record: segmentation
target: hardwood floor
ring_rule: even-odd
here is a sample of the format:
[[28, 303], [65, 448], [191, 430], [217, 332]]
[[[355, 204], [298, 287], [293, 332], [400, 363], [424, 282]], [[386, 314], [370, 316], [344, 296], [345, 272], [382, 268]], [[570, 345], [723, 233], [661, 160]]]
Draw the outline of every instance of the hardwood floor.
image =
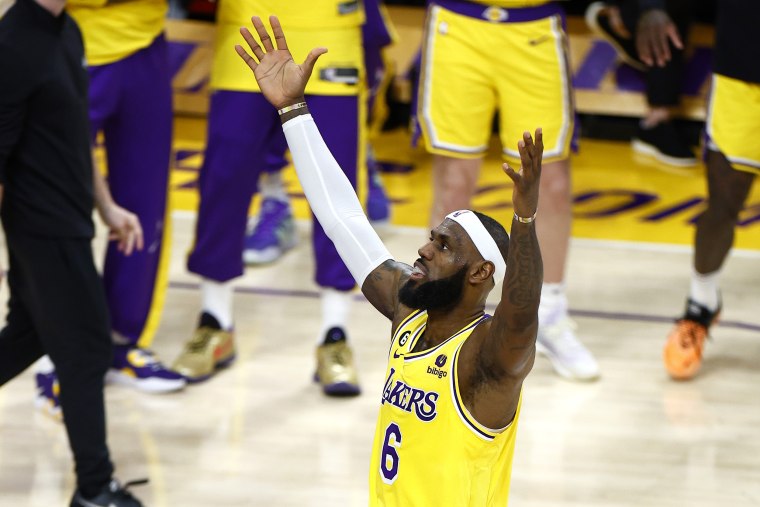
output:
[[[758, 253], [741, 252], [730, 261], [724, 273], [724, 321], [714, 329], [703, 373], [693, 382], [677, 383], [667, 379], [661, 365], [661, 348], [672, 317], [680, 313], [688, 278], [690, 254], [687, 248], [614, 244], [576, 240], [571, 251], [568, 286], [579, 334], [600, 360], [603, 376], [597, 383], [572, 383], [555, 376], [546, 360], [540, 358], [527, 380], [515, 458], [510, 506], [747, 506], [760, 504], [760, 394], [758, 298]], [[151, 484], [136, 491], [151, 506], [366, 506], [369, 457], [385, 365], [388, 323], [358, 295], [352, 311], [349, 332], [357, 357], [364, 393], [356, 399], [329, 399], [311, 382], [319, 314], [316, 288], [304, 274], [312, 271], [305, 224], [300, 224], [301, 244], [277, 265], [248, 271], [238, 282], [235, 304], [239, 355], [236, 364], [207, 382], [170, 395], [147, 395], [113, 385], [107, 388], [109, 439], [120, 479], [149, 478]], [[62, 426], [33, 409], [33, 377], [28, 371], [0, 390], [0, 506], [64, 506], [73, 488], [70, 455]], [[153, 348], [169, 363], [194, 328], [200, 298], [196, 278], [186, 272], [183, 259], [191, 241], [193, 217], [177, 214], [166, 310]], [[411, 260], [423, 236], [423, 230], [398, 228], [385, 237], [396, 258]]]

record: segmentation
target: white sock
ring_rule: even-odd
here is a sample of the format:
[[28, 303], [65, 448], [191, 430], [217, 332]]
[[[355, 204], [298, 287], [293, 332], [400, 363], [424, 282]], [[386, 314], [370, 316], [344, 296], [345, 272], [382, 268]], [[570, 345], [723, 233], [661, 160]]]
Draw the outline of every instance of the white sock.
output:
[[52, 373], [55, 369], [55, 367], [48, 355], [44, 355], [36, 362], [34, 368], [36, 373], [40, 373], [45, 374]]
[[705, 307], [712, 312], [717, 310], [719, 303], [719, 290], [718, 285], [720, 270], [707, 274], [701, 274], [693, 269], [690, 286], [690, 298], [701, 305]]
[[263, 172], [259, 177], [259, 187], [262, 199], [270, 198], [278, 200], [282, 202], [289, 202], [288, 196], [285, 190], [285, 186], [282, 177], [282, 171], [271, 172]]
[[542, 286], [540, 306], [538, 311], [539, 325], [543, 326], [555, 324], [567, 316], [568, 308], [568, 304], [564, 288], [564, 283], [544, 283]]
[[331, 288], [322, 288], [321, 293], [322, 319], [322, 328], [318, 338], [318, 344], [321, 345], [328, 330], [334, 327], [339, 327], [345, 329], [348, 316], [351, 305], [352, 295], [352, 291], [341, 291]]
[[205, 278], [201, 280], [202, 300], [202, 305], [203, 311], [208, 313], [215, 317], [223, 330], [228, 331], [232, 329], [233, 325], [233, 319], [232, 315], [233, 309], [232, 303], [233, 292], [232, 281], [222, 282], [218, 282]]

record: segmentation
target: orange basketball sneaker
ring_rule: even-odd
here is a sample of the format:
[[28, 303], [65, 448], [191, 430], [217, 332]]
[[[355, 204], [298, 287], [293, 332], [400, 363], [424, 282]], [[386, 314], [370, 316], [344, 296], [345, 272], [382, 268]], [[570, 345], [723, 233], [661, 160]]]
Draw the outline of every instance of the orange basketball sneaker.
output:
[[675, 327], [669, 335], [663, 351], [663, 359], [666, 370], [673, 379], [680, 380], [687, 380], [693, 378], [701, 367], [703, 351], [709, 328], [718, 318], [720, 311], [720, 307], [714, 313], [693, 300], [689, 299], [684, 317], [678, 320]]

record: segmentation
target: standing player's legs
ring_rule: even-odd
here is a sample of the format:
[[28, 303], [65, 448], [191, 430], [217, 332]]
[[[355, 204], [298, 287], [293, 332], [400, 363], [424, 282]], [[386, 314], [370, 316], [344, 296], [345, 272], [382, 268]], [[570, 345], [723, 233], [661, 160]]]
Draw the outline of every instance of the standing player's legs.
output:
[[539, 198], [539, 215], [536, 226], [544, 264], [544, 280], [540, 307], [537, 349], [549, 358], [556, 372], [567, 378], [575, 380], [590, 380], [599, 376], [599, 367], [593, 356], [576, 337], [573, 322], [569, 319], [564, 280], [572, 217], [571, 208], [570, 146], [574, 132], [574, 119], [571, 83], [562, 14], [558, 11], [546, 16], [543, 9], [557, 9], [557, 6], [548, 5], [537, 9], [544, 17], [530, 21], [503, 24], [494, 36], [493, 45], [515, 48], [502, 56], [494, 70], [494, 82], [499, 94], [500, 132], [504, 156], [515, 165], [519, 164], [519, 153], [514, 141], [521, 138], [524, 131], [541, 127], [544, 141], [543, 168]]
[[[321, 297], [323, 322], [317, 352], [317, 379], [322, 385], [324, 392], [329, 395], [357, 395], [360, 390], [351, 350], [348, 346], [345, 328], [350, 306], [351, 292], [355, 285], [355, 281], [341, 259], [333, 243], [327, 236], [318, 221], [314, 217], [312, 238], [316, 265], [315, 281], [321, 288]], [[328, 147], [354, 188], [356, 189], [363, 128], [363, 96], [306, 96], [310, 111], [317, 122]]]
[[64, 422], [75, 461], [78, 489], [85, 497], [92, 497], [108, 484], [113, 470], [106, 442], [105, 409], [103, 395], [104, 376], [111, 361], [110, 325], [102, 282], [95, 268], [90, 239], [42, 239], [10, 234], [8, 240], [11, 269], [15, 272], [12, 278], [14, 298], [18, 297], [21, 304], [11, 307], [8, 330], [38, 341], [55, 364], [61, 387], [60, 399], [64, 414]]
[[213, 374], [215, 368], [231, 361], [234, 357], [232, 302], [232, 280], [242, 275], [244, 268], [242, 254], [249, 206], [273, 139], [283, 136], [276, 112], [260, 93], [219, 90], [212, 94], [209, 114], [207, 147], [199, 179], [200, 199], [194, 246], [188, 258], [188, 270], [202, 276], [202, 311], [198, 329], [174, 364], [175, 369], [192, 381], [203, 380]]
[[756, 175], [760, 173], [760, 148], [752, 136], [760, 127], [760, 84], [753, 84], [714, 74], [708, 116], [706, 123], [708, 152], [706, 156], [708, 197], [708, 207], [698, 220], [696, 228], [694, 266], [685, 313], [668, 337], [663, 356], [666, 369], [672, 378], [684, 380], [694, 376], [701, 366], [703, 349], [709, 328], [721, 311], [719, 284], [720, 270], [732, 246], [739, 214], [743, 208]]
[[185, 382], [181, 376], [163, 367], [146, 347], [150, 345], [159, 323], [166, 292], [168, 261], [170, 251], [171, 223], [167, 216], [168, 181], [172, 135], [172, 94], [166, 40], [160, 35], [149, 47], [92, 73], [91, 92], [94, 120], [101, 114], [101, 103], [109, 103], [108, 95], [118, 91], [118, 100], [102, 123], [108, 164], [108, 181], [114, 201], [138, 215], [143, 229], [145, 248], [126, 257], [112, 242], [108, 247], [103, 276], [116, 344], [112, 369], [109, 373], [109, 380], [134, 386], [148, 392], [165, 392], [181, 389]]
[[[748, 171], [735, 170], [724, 154], [719, 151], [708, 150], [707, 157], [708, 207], [696, 223], [694, 268], [698, 274], [705, 275], [717, 272], [722, 266], [733, 244], [735, 229], [739, 214], [742, 210], [749, 194], [756, 174]], [[714, 311], [718, 307], [710, 304]], [[716, 293], [711, 297], [717, 297]]]
[[470, 207], [483, 156], [487, 148], [493, 116], [497, 107], [496, 95], [491, 78], [490, 62], [477, 48], [488, 47], [491, 24], [451, 12], [434, 5], [428, 12], [423, 43], [418, 105], [418, 114], [427, 150], [434, 154], [433, 167], [433, 200], [430, 217], [431, 228], [437, 226], [450, 211]]
[[278, 115], [260, 93], [219, 90], [212, 93], [208, 124], [208, 138], [204, 161], [199, 178], [200, 200], [195, 242], [188, 259], [189, 271], [218, 282], [226, 282], [242, 275], [244, 266], [240, 255], [251, 196], [255, 193], [260, 172], [272, 141], [280, 129]]
[[[500, 132], [505, 157], [519, 165], [519, 153], [513, 143], [526, 130], [542, 127], [545, 147], [537, 229], [543, 252], [545, 278], [539, 315], [539, 349], [550, 358], [555, 369], [564, 376], [576, 379], [588, 379], [598, 376], [598, 367], [593, 357], [574, 335], [563, 284], [571, 221], [570, 202], [569, 150], [574, 120], [562, 20], [559, 14], [546, 11], [557, 7], [549, 5], [543, 7], [512, 10], [503, 19], [523, 18], [522, 22], [488, 22], [477, 18], [475, 13], [456, 13], [434, 6], [429, 11], [423, 50], [423, 64], [420, 90], [419, 115], [428, 150], [438, 155], [434, 161], [434, 203], [430, 224], [437, 225], [448, 212], [469, 206], [475, 188], [481, 158], [486, 149], [494, 108], [500, 109]], [[514, 50], [484, 56], [482, 48], [510, 47]]]
[[541, 219], [536, 222], [537, 234], [542, 246], [542, 256], [544, 264], [544, 284], [562, 284], [565, 276], [565, 266], [568, 252], [572, 221], [570, 161], [568, 157], [564, 159], [552, 161], [543, 164], [542, 178], [540, 183], [539, 204]]

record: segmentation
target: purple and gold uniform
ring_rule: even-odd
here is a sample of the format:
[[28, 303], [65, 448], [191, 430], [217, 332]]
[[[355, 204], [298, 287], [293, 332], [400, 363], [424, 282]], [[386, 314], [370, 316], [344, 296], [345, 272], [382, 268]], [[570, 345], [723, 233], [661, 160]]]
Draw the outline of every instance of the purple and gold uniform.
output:
[[460, 392], [456, 373], [460, 348], [475, 329], [487, 316], [477, 318], [438, 346], [419, 352], [411, 352], [425, 330], [428, 318], [427, 312], [417, 310], [399, 325], [392, 339], [384, 388], [377, 423], [370, 469], [370, 506], [387, 507], [425, 505], [468, 507], [503, 506], [507, 504], [520, 404], [510, 425], [501, 429], [489, 429], [478, 423], [467, 409]]
[[[301, 62], [314, 46], [327, 46], [331, 51], [319, 59], [305, 93], [312, 115], [319, 121], [326, 143], [351, 182], [356, 187], [359, 161], [363, 155], [361, 139], [364, 112], [361, 28], [364, 18], [363, 4], [358, 1], [332, 0], [292, 0], [285, 2], [274, 0], [222, 0], [218, 11], [214, 61], [211, 80], [212, 93], [209, 116], [207, 149], [200, 177], [200, 203], [195, 244], [188, 260], [188, 270], [209, 279], [224, 282], [243, 274], [242, 250], [250, 199], [256, 191], [259, 174], [284, 154], [286, 145], [277, 113], [260, 93], [250, 71], [234, 51], [234, 45], [242, 42], [238, 28], [249, 24], [251, 15], [267, 16], [276, 12], [288, 37], [288, 45], [296, 61]], [[313, 245], [316, 258], [316, 281], [321, 286], [344, 290], [354, 288], [353, 279], [319, 224], [314, 222]]]
[[165, 295], [167, 276], [169, 221], [165, 218], [166, 210], [172, 131], [172, 94], [166, 42], [163, 33], [168, 5], [165, 0], [138, 0], [107, 5], [106, 0], [69, 0], [67, 9], [78, 23], [83, 34], [90, 77], [90, 117], [93, 143], [98, 132], [102, 132], [106, 149], [109, 185], [115, 201], [138, 215], [144, 232], [145, 249], [126, 257], [110, 243], [106, 257], [103, 276], [107, 294], [113, 330], [121, 340], [133, 345], [148, 346], [158, 325]]

